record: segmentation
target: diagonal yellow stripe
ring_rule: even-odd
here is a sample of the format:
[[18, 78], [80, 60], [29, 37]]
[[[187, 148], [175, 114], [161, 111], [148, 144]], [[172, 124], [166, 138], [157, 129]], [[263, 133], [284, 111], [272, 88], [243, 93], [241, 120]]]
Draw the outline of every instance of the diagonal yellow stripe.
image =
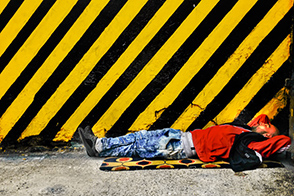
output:
[[63, 126], [56, 136], [54, 140], [59, 141], [61, 140], [66, 141], [70, 140], [75, 131], [84, 118], [85, 118], [96, 104], [100, 101], [103, 96], [111, 87], [120, 76], [128, 67], [132, 62], [140, 53], [143, 49], [150, 41], [156, 34], [174, 12], [180, 5], [184, 0], [170, 0], [165, 2], [148, 23], [145, 27], [111, 68], [104, 76], [99, 82], [96, 87], [87, 97]]
[[[261, 68], [257, 71], [240, 91], [230, 102], [214, 119], [214, 122], [217, 122], [217, 124], [221, 124], [227, 122], [232, 122], [237, 115], [243, 110], [250, 101], [258, 92], [268, 81], [272, 76], [283, 64], [288, 59], [290, 55], [289, 50], [291, 42], [290, 34], [280, 45], [274, 52], [267, 60]], [[205, 127], [212, 125], [209, 122]]]
[[205, 1], [201, 1], [196, 7], [189, 15], [186, 19], [175, 32], [162, 47], [141, 71], [138, 75], [131, 83], [113, 103], [110, 107], [99, 120], [94, 126], [93, 129], [96, 133], [104, 134], [104, 129], [109, 130], [114, 123], [115, 123], [125, 110], [139, 94], [152, 80], [158, 73], [172, 56], [179, 48], [206, 16], [216, 4], [219, 1], [215, 0], [207, 0]]
[[291, 7], [288, 0], [280, 0], [271, 9], [264, 18], [241, 44], [231, 56], [228, 60], [216, 74], [213, 78], [197, 96], [193, 101], [191, 105], [187, 107], [185, 111], [171, 127], [186, 130], [190, 125], [200, 114], [214, 98], [224, 87], [228, 83], [231, 78], [249, 57], [260, 43], [284, 16], [288, 12]]
[[51, 54], [27, 84], [18, 96], [13, 102], [4, 114], [0, 120], [0, 125], [1, 129], [0, 132], [0, 136], [5, 137], [6, 135], [12, 127], [23, 114], [25, 111], [33, 101], [35, 95], [62, 61], [71, 50], [85, 32], [107, 3], [110, 0], [101, 0], [99, 1], [92, 1], [90, 3], [64, 37], [52, 52]]
[[5, 68], [0, 75], [0, 99], [15, 81], [17, 78], [37, 53], [50, 36], [54, 31], [59, 24], [66, 16], [74, 5], [76, 1], [68, 0], [62, 1], [57, 1], [49, 11], [31, 35]]
[[255, 115], [253, 119], [262, 114], [266, 114], [271, 120], [274, 119], [274, 118], [279, 112], [281, 110], [287, 106], [287, 101], [289, 94], [289, 89], [288, 89], [285, 87], [283, 87], [266, 105]]
[[113, 44], [126, 27], [128, 26], [133, 19], [147, 2], [147, 0], [132, 0], [127, 2], [116, 16], [109, 25], [95, 42], [89, 50], [80, 61], [56, 91], [41, 109], [22, 134], [21, 138], [34, 134], [39, 134], [43, 130], [50, 120], [57, 112], [80, 84], [88, 75], [93, 68], [97, 63]]
[[235, 5], [210, 34], [199, 47], [176, 75], [173, 79], [157, 97], [153, 101], [146, 109], [137, 119], [131, 127], [130, 130], [134, 131], [135, 130], [146, 129], [154, 122], [160, 117], [160, 112], [155, 115], [155, 111], [161, 111], [166, 108], [171, 104], [199, 70], [204, 66], [207, 61], [213, 54], [227, 37], [240, 21], [244, 16], [254, 5], [258, 1], [254, 0], [248, 1], [244, 0], [242, 1], [238, 1]]
[[1, 0], [0, 3], [0, 15], [2, 13], [5, 8], [8, 4], [10, 0]]
[[7, 48], [15, 38], [19, 32], [23, 27], [29, 19], [34, 12], [38, 7], [42, 1], [40, 0], [37, 0], [33, 1], [24, 1], [17, 11], [7, 24], [0, 34], [0, 56], [2, 55]]

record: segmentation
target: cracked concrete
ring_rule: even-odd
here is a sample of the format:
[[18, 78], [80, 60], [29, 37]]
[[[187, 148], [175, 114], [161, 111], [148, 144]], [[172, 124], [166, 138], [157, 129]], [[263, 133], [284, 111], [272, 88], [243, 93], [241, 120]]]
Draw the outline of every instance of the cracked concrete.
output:
[[157, 195], [161, 196], [170, 195], [198, 195], [203, 196], [209, 195], [219, 196], [217, 195], [235, 196], [237, 195], [264, 196], [272, 195], [283, 196], [293, 195], [294, 189], [294, 171], [293, 162], [288, 159], [282, 159], [286, 168], [275, 168], [259, 169], [243, 172], [244, 175], [235, 175], [231, 169], [173, 169], [151, 170], [125, 171], [107, 172], [98, 170], [103, 160], [102, 158], [94, 158], [88, 157], [84, 151], [83, 147], [72, 150], [59, 150], [55, 152], [23, 153], [3, 153], [0, 157], [0, 195], [5, 195], [9, 196], [14, 195], [69, 195], [73, 196], [77, 195], [149, 195]]

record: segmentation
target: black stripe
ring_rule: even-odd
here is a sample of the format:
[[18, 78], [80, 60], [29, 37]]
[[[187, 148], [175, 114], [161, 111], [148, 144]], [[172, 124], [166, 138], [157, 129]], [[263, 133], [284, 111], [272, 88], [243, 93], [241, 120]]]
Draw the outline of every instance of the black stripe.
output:
[[126, 110], [123, 114], [107, 133], [109, 135], [113, 135], [119, 132], [126, 133], [128, 129], [132, 124], [141, 112], [143, 112], [154, 99], [166, 86], [172, 79], [182, 67], [189, 58], [201, 44], [210, 33], [221, 20], [234, 5], [237, 1], [233, 1], [220, 1], [189, 37], [185, 42], [159, 73], [147, 86], [128, 108]]
[[0, 15], [0, 34], [4, 28], [15, 13], [19, 8], [23, 2], [23, 0], [20, 0], [16, 1], [10, 1]]
[[204, 126], [212, 119], [223, 110], [226, 106], [233, 98], [244, 86], [247, 82], [256, 72], [264, 63], [267, 59], [274, 51], [290, 32], [291, 30], [291, 12], [288, 13], [279, 23], [268, 36], [264, 39], [253, 53], [244, 64], [231, 79], [227, 85], [224, 88], [214, 99], [200, 115], [191, 125], [188, 130], [195, 128]]
[[[22, 132], [28, 125], [34, 117], [62, 82], [66, 78], [70, 72], [92, 45], [112, 20], [125, 3], [127, 1], [117, 0], [111, 0], [107, 5], [100, 13], [78, 42], [60, 64], [58, 68], [54, 72], [36, 95], [34, 101], [29, 107], [24, 114], [14, 126], [2, 142], [1, 145], [6, 146], [4, 145], [10, 144], [16, 141], [19, 137]], [[47, 137], [43, 139], [47, 141]]]
[[141, 10], [132, 21], [119, 37], [116, 41], [108, 51], [97, 64], [95, 67], [86, 79], [77, 89], [73, 94], [62, 107], [58, 112], [50, 121], [46, 127], [42, 132], [42, 135], [46, 135], [46, 138], [54, 138], [56, 134], [61, 128], [69, 117], [73, 114], [75, 110], [88, 95], [92, 91], [103, 76], [121, 55], [132, 42], [149, 21], [165, 1], [152, 0], [147, 2]]
[[279, 113], [275, 116], [273, 120], [271, 120], [271, 123], [276, 126], [279, 130], [281, 135], [285, 135], [289, 136], [289, 123], [290, 105], [288, 101], [288, 105], [279, 111]]
[[198, 3], [195, 1], [185, 1], [173, 14], [163, 26], [159, 31], [152, 39], [143, 50], [136, 58], [127, 69], [120, 77], [111, 88], [104, 96], [100, 101], [93, 109], [83, 122], [82, 121], [81, 126], [85, 126], [87, 124], [93, 125], [100, 118], [113, 102], [143, 68], [169, 38], [179, 26], [182, 22], [187, 16], [193, 8], [193, 4]]
[[203, 67], [192, 79], [189, 83], [179, 95], [173, 103], [163, 112], [161, 116], [149, 129], [156, 129], [160, 128], [169, 127], [175, 122], [184, 111], [192, 102], [205, 86], [217, 72], [221, 66], [225, 63], [230, 56], [235, 50], [255, 27], [258, 23], [271, 8], [277, 0], [266, 1], [262, 0], [257, 2], [256, 4], [246, 15], [234, 29], [225, 41], [221, 45], [206, 63]]
[[90, 2], [90, 0], [86, 0], [84, 1], [79, 1], [56, 29], [45, 44], [42, 47], [37, 54], [27, 66], [21, 74], [5, 94], [0, 101], [1, 108], [0, 109], [0, 116], [4, 115], [3, 114], [18, 95], [33, 76], [37, 70], [41, 67], [44, 62], [54, 49], [61, 40], [77, 19]]
[[[237, 122], [241, 122], [248, 123], [255, 115], [257, 113], [276, 95], [276, 93], [280, 91], [280, 89], [284, 87], [285, 83], [285, 78], [289, 78], [291, 74], [292, 65], [290, 61], [288, 59], [282, 66], [271, 78], [258, 92], [250, 102], [239, 115], [234, 121]], [[283, 127], [285, 124], [278, 120], [276, 126], [281, 127]], [[284, 118], [288, 121], [288, 116]], [[286, 130], [284, 129], [279, 129], [282, 130]]]
[[6, 66], [24, 43], [47, 13], [51, 7], [52, 7], [56, 0], [51, 0], [53, 1], [43, 1], [34, 13], [15, 38], [0, 58], [0, 74]]

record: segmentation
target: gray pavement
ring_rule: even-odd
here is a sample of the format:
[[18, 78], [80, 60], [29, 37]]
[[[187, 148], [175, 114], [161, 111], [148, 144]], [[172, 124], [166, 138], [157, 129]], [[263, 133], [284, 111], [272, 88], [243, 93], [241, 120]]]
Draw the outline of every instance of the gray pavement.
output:
[[286, 168], [273, 168], [259, 169], [243, 172], [243, 175], [237, 175], [230, 169], [172, 169], [150, 170], [126, 171], [107, 172], [98, 170], [103, 160], [102, 158], [92, 158], [87, 156], [83, 148], [75, 150], [59, 150], [55, 152], [25, 153], [5, 153], [0, 155], [0, 195], [16, 196], [43, 195], [89, 196], [94, 195], [123, 195], [174, 196], [189, 195], [212, 196], [238, 196], [261, 196], [266, 195], [289, 196], [294, 194], [294, 168], [291, 160], [283, 160]]

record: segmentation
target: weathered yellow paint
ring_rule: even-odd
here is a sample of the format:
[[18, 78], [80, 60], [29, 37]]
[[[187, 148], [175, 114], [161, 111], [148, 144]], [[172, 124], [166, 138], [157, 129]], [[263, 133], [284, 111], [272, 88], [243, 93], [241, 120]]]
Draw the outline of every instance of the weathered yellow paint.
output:
[[[58, 66], [79, 40], [81, 36], [82, 36], [102, 10], [109, 1], [110, 0], [101, 0], [99, 1], [91, 1], [90, 3], [64, 37], [51, 54], [46, 60], [41, 67], [32, 78], [23, 90], [10, 106], [11, 114], [18, 114], [20, 117], [27, 107], [32, 103], [34, 96], [39, 90]], [[24, 132], [19, 139], [23, 139], [25, 137], [39, 134], [40, 130], [35, 129], [31, 129], [31, 131]]]
[[162, 47], [147, 64], [130, 84], [113, 103], [109, 108], [93, 127], [94, 133], [104, 133], [104, 130], [109, 130], [112, 126], [122, 114], [125, 110], [146, 86], [147, 86], [163, 67], [189, 36], [211, 10], [215, 5], [219, 1], [215, 0], [207, 0], [200, 2], [181, 25]]
[[[108, 0], [100, 1], [99, 2], [95, 1], [91, 2], [68, 32], [61, 41], [57, 47], [53, 50], [51, 54], [27, 84], [25, 87], [3, 115], [0, 121], [1, 130], [0, 135], [6, 135], [11, 128], [14, 123], [22, 116], [25, 111], [33, 101], [35, 95], [42, 86], [58, 66], [60, 62], [64, 59], [76, 43], [88, 28], [95, 18], [106, 4]], [[28, 133], [26, 134], [30, 135], [34, 135], [38, 133], [34, 132]], [[7, 126], [3, 127], [3, 124]], [[25, 136], [21, 136], [22, 139]]]
[[132, 20], [138, 13], [147, 1], [147, 0], [132, 0], [127, 2], [109, 25], [103, 32], [99, 38], [95, 42], [89, 50], [80, 61], [68, 76], [64, 82], [60, 84], [59, 88], [55, 92], [41, 109], [22, 134], [21, 138], [34, 134], [39, 134], [41, 130], [43, 130], [50, 120], [57, 112], [80, 84], [85, 79], [96, 64], [107, 51], [123, 31], [129, 24]]
[[[14, 57], [3, 71], [0, 76], [0, 84], [1, 82], [0, 91], [1, 98], [26, 66], [32, 59], [38, 51], [47, 40], [58, 25], [66, 16], [74, 5], [76, 1], [58, 1], [50, 10], [41, 22], [40, 24], [16, 54]], [[32, 102], [33, 96], [27, 96], [26, 91], [23, 91], [23, 94], [20, 95], [18, 100], [7, 109], [0, 119], [0, 142], [4, 138], [16, 122], [21, 116], [26, 108], [28, 103]], [[32, 85], [34, 86], [29, 86], [33, 89], [26, 89], [33, 92], [36, 86]], [[40, 80], [35, 83], [40, 83]]]
[[55, 137], [54, 141], [69, 141], [79, 125], [82, 121], [89, 113], [91, 110], [99, 101], [111, 87], [120, 76], [128, 67], [150, 41], [156, 34], [169, 18], [181, 4], [184, 0], [168, 0], [163, 5], [156, 13], [145, 27], [111, 68], [104, 76], [94, 89], [81, 104], [73, 114], [67, 121], [60, 130]]
[[33, 58], [48, 39], [52, 33], [57, 27], [62, 20], [64, 19], [76, 2], [71, 0], [66, 0], [62, 1], [57, 1], [31, 35], [15, 55], [9, 63], [2, 72], [0, 76], [0, 99], [14, 82], [27, 65]]
[[0, 15], [5, 8], [9, 2], [11, 0], [1, 0], [0, 3]]
[[274, 98], [265, 105], [253, 118], [253, 119], [262, 114], [266, 114], [271, 120], [278, 114], [280, 110], [284, 109], [287, 105], [287, 99], [289, 95], [289, 89], [288, 89], [285, 87], [283, 87], [274, 97]]
[[155, 111], [159, 111], [167, 107], [171, 104], [190, 81], [197, 72], [204, 66], [207, 61], [227, 37], [244, 16], [252, 7], [257, 1], [255, 0], [247, 1], [238, 1], [234, 7], [231, 10], [211, 33], [204, 41], [198, 49], [194, 53], [179, 72], [176, 75], [173, 79], [165, 88], [152, 102], [140, 116], [137, 119], [131, 127], [130, 129], [131, 131], [143, 129], [146, 129], [154, 122], [160, 117], [160, 113], [155, 116]]
[[0, 56], [2, 55], [7, 48], [15, 38], [19, 32], [23, 27], [29, 19], [34, 12], [38, 7], [42, 1], [40, 0], [37, 0], [33, 1], [24, 1], [17, 11], [9, 21], [5, 28], [1, 31], [0, 36]]
[[277, 2], [264, 18], [255, 28], [249, 35], [240, 45], [228, 60], [217, 73], [213, 78], [205, 87], [196, 97], [193, 101], [191, 106], [187, 107], [185, 111], [171, 127], [186, 130], [191, 124], [200, 114], [214, 98], [225, 86], [231, 78], [243, 64], [247, 59], [253, 52], [259, 44], [265, 37], [275, 26], [283, 17], [287, 13], [291, 7], [289, 0], [282, 0]]
[[[32, 108], [41, 93], [49, 94], [39, 90], [51, 81], [62, 62], [72, 50], [102, 10], [110, 13], [113, 9], [107, 5], [110, 0], [93, 0], [79, 8], [84, 10], [62, 39], [55, 47], [53, 51], [42, 56], [45, 60], [38, 70], [29, 70], [33, 76], [26, 83], [21, 92], [11, 92], [19, 83], [23, 76], [23, 72], [45, 44], [51, 36], [76, 4], [79, 0], [57, 0], [39, 24], [31, 28], [32, 32], [18, 51], [11, 53], [12, 59], [0, 74], [0, 98], [6, 109], [0, 118], [0, 143], [5, 138], [4, 147], [7, 142], [15, 140], [21, 133], [20, 140], [26, 137], [40, 134], [52, 136], [56, 134], [54, 141], [69, 141], [80, 124], [87, 117], [97, 104], [104, 100], [106, 94], [111, 93], [112, 87], [119, 88], [116, 84], [126, 70], [133, 69], [130, 66], [146, 47], [162, 28], [168, 28], [165, 24], [171, 16], [182, 9], [177, 10], [185, 0], [167, 0], [159, 7], [151, 4], [147, 6], [154, 6], [157, 12], [143, 29], [135, 29], [141, 31], [115, 63], [110, 65], [108, 71], [84, 100], [76, 97], [76, 93], [84, 90], [82, 83], [90, 73], [97, 64], [113, 45], [121, 34], [130, 30], [129, 25], [137, 15], [140, 11], [146, 13], [146, 9], [141, 10], [149, 0], [128, 0], [123, 7], [97, 40], [80, 61], [71, 66], [75, 67], [54, 93], [38, 112]], [[199, 47], [184, 64], [183, 60], [179, 59], [180, 64], [175, 67], [183, 66], [147, 108], [140, 107], [140, 111], [145, 109], [130, 128], [130, 132], [149, 128], [179, 96], [199, 71], [220, 46], [224, 42], [242, 19], [250, 19], [244, 16], [259, 0], [239, 0], [221, 21], [210, 33]], [[153, 58], [148, 63], [111, 106], [93, 128], [96, 135], [100, 137], [114, 125], [122, 124], [125, 112], [134, 109], [132, 102], [149, 87], [148, 85], [158, 74], [176, 52], [183, 52], [178, 50], [187, 39], [202, 22], [220, 0], [202, 0], [194, 9], [189, 11], [189, 15]], [[214, 103], [216, 97], [250, 56], [263, 39], [267, 36], [282, 18], [289, 20], [288, 10], [293, 6], [293, 0], [277, 0], [275, 5], [242, 43], [235, 52], [219, 70], [215, 76], [197, 96], [188, 98], [194, 100], [172, 127], [186, 130], [191, 124], [208, 105]], [[285, 39], [263, 66], [239, 92], [233, 100], [227, 105], [221, 105], [226, 108], [213, 120], [219, 123], [230, 121], [241, 111], [246, 113], [244, 109], [252, 99], [260, 90], [280, 66], [287, 69], [288, 64], [281, 65], [289, 54], [290, 44]], [[21, 1], [13, 6], [19, 6], [17, 10], [10, 6], [14, 1], [0, 0], [0, 14], [4, 9], [14, 12], [0, 33], [0, 57], [9, 48], [34, 13], [41, 4], [42, 0], [27, 0]], [[287, 89], [283, 88], [257, 115], [265, 112], [272, 120], [286, 104]], [[74, 99], [79, 102], [83, 101], [74, 112], [60, 118], [60, 123], [65, 122], [60, 131], [56, 127], [52, 129], [52, 134], [47, 128], [48, 123], [60, 116], [57, 112], [66, 112], [63, 106], [67, 107]], [[279, 25], [285, 30], [288, 26], [284, 23]], [[281, 78], [275, 76], [271, 78], [280, 82]], [[25, 125], [30, 126], [19, 125], [26, 119]], [[292, 117], [294, 109], [289, 109]], [[184, 48], [190, 52], [193, 48]], [[129, 120], [134, 122], [134, 115]], [[102, 20], [103, 26], [107, 22]]]
[[[267, 60], [261, 68], [257, 71], [240, 91], [230, 102], [213, 120], [215, 123], [220, 124], [228, 122], [232, 122], [237, 115], [248, 105], [250, 101], [258, 92], [263, 86], [272, 76], [283, 64], [284, 62], [288, 60], [289, 56], [290, 56], [289, 49], [291, 42], [290, 34], [279, 46], [274, 52]], [[210, 121], [205, 127], [208, 127], [212, 125]]]

